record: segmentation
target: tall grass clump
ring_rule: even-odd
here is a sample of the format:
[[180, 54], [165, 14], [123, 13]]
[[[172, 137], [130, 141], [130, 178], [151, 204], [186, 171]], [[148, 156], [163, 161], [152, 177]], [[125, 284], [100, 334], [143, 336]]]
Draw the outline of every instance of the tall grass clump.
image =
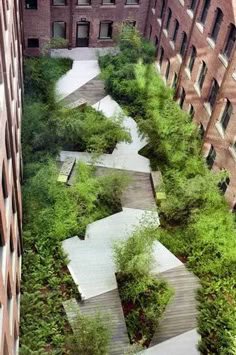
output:
[[158, 280], [156, 276], [152, 273], [154, 267], [153, 248], [155, 233], [155, 228], [152, 226], [147, 226], [143, 227], [139, 227], [133, 232], [129, 238], [119, 241], [114, 244], [114, 258], [117, 270], [117, 278], [119, 291], [122, 302], [124, 312], [128, 331], [131, 342], [148, 346], [159, 323], [160, 318], [169, 300], [172, 293], [166, 282]]
[[150, 158], [153, 169], [161, 170], [164, 180], [164, 186], [167, 196], [166, 201], [162, 202], [160, 208], [161, 226], [155, 236], [173, 252], [185, 260], [188, 266], [200, 279], [202, 287], [198, 297], [199, 305], [198, 328], [201, 335], [200, 348], [202, 354], [222, 355], [236, 353], [236, 291], [235, 286], [236, 264], [236, 236], [234, 216], [229, 213], [227, 204], [219, 188], [227, 176], [225, 172], [215, 173], [209, 170], [200, 153], [201, 142], [198, 128], [192, 123], [189, 115], [181, 109], [173, 99], [173, 91], [165, 86], [162, 79], [157, 73], [155, 67], [150, 61], [145, 63], [144, 56], [141, 52], [141, 39], [138, 33], [132, 34], [134, 38], [138, 37], [134, 45], [130, 43], [131, 48], [135, 47], [136, 56], [131, 59], [127, 53], [130, 38], [126, 36], [125, 45], [123, 50], [123, 33], [120, 37], [120, 54], [113, 56], [107, 56], [100, 59], [100, 64], [106, 84], [106, 89], [126, 110], [137, 122], [140, 132], [148, 139], [148, 144], [143, 151], [144, 155]]

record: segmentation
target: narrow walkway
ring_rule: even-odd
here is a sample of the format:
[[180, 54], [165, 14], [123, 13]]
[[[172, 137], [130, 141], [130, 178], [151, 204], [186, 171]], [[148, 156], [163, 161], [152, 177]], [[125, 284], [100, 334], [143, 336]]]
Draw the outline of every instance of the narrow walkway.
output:
[[169, 303], [154, 337], [151, 343], [152, 346], [160, 343], [191, 330], [197, 327], [197, 322], [196, 318], [197, 314], [197, 309], [196, 292], [200, 285], [197, 277], [187, 270], [184, 265], [181, 265], [158, 274], [158, 278], [167, 281], [170, 286], [174, 289], [175, 293], [170, 303]]
[[85, 99], [88, 105], [92, 106], [93, 105], [105, 97], [106, 95], [104, 88], [104, 81], [100, 79], [99, 75], [94, 78], [64, 98], [61, 102], [62, 104], [66, 105], [74, 102], [80, 99]]
[[156, 205], [152, 187], [150, 181], [150, 173], [136, 172], [132, 171], [128, 171], [124, 172], [124, 170], [103, 168], [104, 167], [96, 167], [96, 176], [102, 176], [110, 174], [113, 172], [116, 172], [126, 174], [130, 181], [127, 187], [123, 193], [121, 197], [121, 203], [123, 207], [146, 210], [152, 210], [156, 209]]
[[[150, 168], [148, 159], [138, 155], [139, 150], [147, 143], [139, 136], [137, 125], [133, 119], [125, 117], [124, 126], [130, 130], [132, 138], [132, 144], [120, 143], [112, 154], [103, 154], [96, 163], [98, 174], [104, 173], [106, 168], [111, 168], [125, 170], [132, 175], [134, 179], [133, 186], [128, 188], [122, 201], [123, 209], [118, 213], [88, 225], [84, 242], [75, 237], [63, 241], [63, 248], [68, 254], [70, 260], [68, 267], [75, 282], [78, 286], [84, 302], [79, 305], [82, 314], [93, 314], [102, 309], [110, 311], [112, 319], [112, 327], [113, 335], [109, 354], [122, 355], [127, 348], [128, 340], [124, 318], [118, 293], [115, 275], [115, 267], [112, 255], [112, 243], [117, 240], [127, 238], [138, 225], [143, 224], [143, 221], [149, 219], [159, 225], [159, 220], [157, 212], [151, 211], [153, 202], [151, 198], [140, 198], [140, 194], [150, 193], [151, 185], [149, 178]], [[155, 241], [153, 251], [153, 255], [156, 261], [153, 271], [158, 277], [168, 281], [176, 291], [173, 301], [168, 306], [150, 347], [144, 354], [165, 355], [195, 355], [199, 354], [196, 348], [198, 337], [195, 329], [196, 325], [196, 309], [195, 292], [198, 286], [198, 281], [185, 267], [181, 262], [160, 243]], [[122, 110], [116, 102], [112, 100], [110, 96], [106, 96], [92, 106], [96, 109], [100, 110], [108, 117], [122, 114]], [[94, 164], [93, 157], [88, 153], [63, 151], [60, 155], [60, 160], [64, 161], [68, 156], [72, 156], [89, 164]]]

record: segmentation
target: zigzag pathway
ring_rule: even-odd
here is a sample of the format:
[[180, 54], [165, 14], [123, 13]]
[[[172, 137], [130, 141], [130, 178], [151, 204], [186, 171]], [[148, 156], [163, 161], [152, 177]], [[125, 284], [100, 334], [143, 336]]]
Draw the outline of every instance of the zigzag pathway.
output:
[[[150, 207], [141, 202], [138, 209], [123, 207], [121, 212], [90, 224], [87, 228], [85, 237], [83, 241], [76, 237], [70, 238], [63, 242], [63, 248], [68, 254], [70, 260], [68, 267], [74, 280], [78, 286], [83, 298], [83, 303], [79, 305], [80, 311], [84, 314], [92, 315], [99, 310], [104, 310], [110, 313], [112, 321], [112, 330], [113, 334], [109, 353], [113, 355], [122, 355], [129, 343], [115, 276], [115, 267], [112, 257], [112, 243], [116, 240], [126, 238], [145, 219], [149, 219], [158, 226], [159, 220], [157, 212], [147, 211]], [[150, 348], [144, 352], [148, 355], [162, 355], [166, 354], [175, 355], [194, 355], [199, 354], [196, 349], [198, 338], [196, 331], [196, 310], [195, 291], [198, 286], [198, 281], [191, 273], [187, 271], [184, 265], [159, 242], [155, 242], [153, 251], [156, 262], [153, 272], [160, 278], [167, 280], [175, 289], [176, 293], [172, 302], [167, 308]], [[100, 167], [127, 170], [139, 173], [150, 173], [149, 160], [137, 154], [139, 150], [146, 145], [146, 141], [140, 138], [135, 120], [125, 116], [123, 125], [130, 130], [132, 138], [132, 144], [119, 143], [112, 154], [103, 154], [95, 164]], [[107, 95], [92, 107], [102, 111], [108, 117], [122, 114], [121, 107]], [[68, 156], [74, 156], [78, 161], [82, 160], [90, 165], [94, 163], [93, 157], [87, 153], [62, 151], [59, 159], [63, 161]], [[86, 87], [90, 85], [85, 82]], [[68, 312], [68, 317], [72, 316]]]

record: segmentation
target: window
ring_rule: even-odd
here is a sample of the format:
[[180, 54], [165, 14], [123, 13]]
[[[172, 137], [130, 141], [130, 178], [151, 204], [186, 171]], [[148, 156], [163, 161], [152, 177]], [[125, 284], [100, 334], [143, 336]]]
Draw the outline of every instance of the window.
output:
[[177, 19], [175, 20], [175, 24], [172, 40], [174, 42], [176, 42], [177, 37], [179, 28], [179, 23]]
[[165, 4], [165, 0], [162, 0], [161, 11], [160, 12], [160, 16], [159, 16], [162, 20], [162, 18], [164, 14]]
[[180, 53], [181, 57], [183, 57], [185, 53], [187, 42], [187, 36], [185, 32], [183, 32], [182, 37], [181, 45], [180, 49]]
[[195, 114], [195, 110], [193, 105], [191, 104], [190, 103], [189, 114], [191, 119], [193, 119]]
[[221, 118], [221, 124], [225, 132], [225, 130], [226, 130], [230, 119], [233, 111], [233, 107], [230, 101], [228, 99], [223, 113], [223, 114]]
[[136, 21], [126, 21], [125, 24], [133, 28], [134, 27], [136, 26]]
[[126, 0], [126, 5], [138, 5], [139, 4], [139, 0]]
[[203, 140], [205, 132], [204, 127], [202, 123], [200, 123], [199, 126], [199, 132], [201, 140]]
[[209, 169], [211, 169], [215, 161], [216, 157], [216, 152], [213, 146], [211, 144], [211, 147], [207, 157], [206, 160], [207, 165]]
[[4, 199], [6, 199], [8, 196], [7, 184], [6, 179], [6, 174], [5, 167], [3, 164], [2, 175], [2, 190]]
[[11, 149], [9, 136], [8, 125], [6, 122], [5, 131], [5, 141], [6, 151], [7, 159], [10, 159], [11, 157]]
[[105, 21], [100, 23], [100, 29], [99, 38], [102, 39], [111, 39], [112, 37], [112, 31], [113, 23], [110, 21]]
[[53, 25], [53, 37], [56, 38], [66, 38], [66, 24], [65, 22], [61, 22], [57, 21], [59, 22], [54, 22]]
[[76, 3], [80, 6], [90, 6], [91, 4], [91, 0], [78, 0], [78, 3]]
[[28, 9], [37, 9], [37, 0], [26, 0], [25, 3], [25, 8]]
[[176, 72], [175, 72], [173, 77], [172, 88], [175, 90], [177, 86], [177, 84], [178, 76]]
[[37, 38], [29, 38], [28, 41], [28, 47], [31, 48], [39, 48], [39, 39]]
[[172, 15], [172, 11], [169, 7], [168, 9], [167, 19], [166, 23], [165, 28], [168, 32], [169, 28]]
[[225, 179], [219, 183], [218, 186], [220, 190], [222, 193], [222, 194], [226, 194], [225, 193], [230, 183], [230, 179], [229, 177], [225, 177], [227, 178], [223, 178]]
[[161, 69], [161, 67], [163, 62], [164, 54], [164, 50], [162, 46], [160, 52], [160, 56], [159, 63]]
[[153, 0], [153, 8], [155, 9], [157, 4], [157, 0]]
[[216, 12], [216, 16], [215, 20], [210, 37], [215, 41], [217, 40], [218, 35], [223, 18], [223, 11], [222, 13], [221, 9], [217, 8]]
[[213, 81], [209, 96], [208, 101], [211, 107], [211, 109], [214, 107], [216, 100], [217, 95], [219, 90], [219, 86], [217, 81], [214, 78]]
[[206, 63], [203, 60], [201, 69], [200, 74], [198, 80], [198, 84], [200, 89], [202, 89], [205, 78], [206, 77], [207, 69]]
[[150, 39], [151, 39], [152, 33], [152, 25], [150, 25], [149, 38]]
[[169, 76], [170, 70], [170, 61], [168, 58], [167, 63], [165, 77], [167, 81]]
[[186, 94], [184, 88], [182, 88], [180, 98], [179, 104], [181, 108], [182, 110], [183, 108], [183, 107], [185, 99]]
[[114, 5], [115, 4], [115, 0], [102, 0], [102, 4], [105, 5]]
[[198, 0], [190, 0], [190, 7], [189, 5], [190, 10], [194, 11], [196, 7], [197, 1]]
[[203, 8], [201, 14], [200, 19], [200, 23], [205, 24], [208, 12], [210, 5], [210, 0], [205, 0]]
[[155, 42], [154, 43], [156, 49], [158, 46], [159, 41], [157, 36], [155, 36]]
[[65, 6], [67, 4], [66, 1], [67, 0], [53, 0], [53, 5], [56, 6]]
[[190, 58], [188, 67], [190, 72], [191, 73], [192, 73], [195, 61], [197, 56], [197, 52], [195, 46], [192, 46], [192, 48]]
[[230, 24], [230, 28], [226, 44], [224, 50], [224, 55], [228, 58], [230, 58], [232, 53], [233, 48], [235, 43], [236, 37], [236, 27], [232, 24]]

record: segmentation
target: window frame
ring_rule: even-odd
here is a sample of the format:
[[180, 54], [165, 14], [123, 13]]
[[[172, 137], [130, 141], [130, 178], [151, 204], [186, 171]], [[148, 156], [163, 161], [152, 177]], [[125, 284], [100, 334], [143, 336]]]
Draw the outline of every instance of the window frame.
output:
[[205, 25], [209, 9], [211, 5], [211, 0], [205, 0], [205, 1], [203, 5], [199, 21], [202, 25]]
[[106, 6], [111, 6], [116, 5], [116, 0], [110, 0], [110, 3], [104, 3], [104, 0], [101, 0], [101, 5]]
[[28, 10], [37, 10], [38, 8], [38, 0], [34, 0], [36, 4], [36, 7], [27, 7], [27, 2], [30, 0], [25, 0], [25, 9]]
[[176, 41], [178, 36], [179, 26], [180, 28], [179, 23], [179, 22], [176, 18], [175, 21], [175, 25], [172, 38], [172, 42], [175, 43], [176, 43]]
[[[230, 59], [232, 55], [233, 47], [235, 46], [236, 36], [236, 27], [232, 22], [229, 26], [229, 29], [223, 52], [224, 56], [228, 59]], [[231, 48], [230, 48], [229, 44], [230, 44], [232, 40], [233, 44]], [[233, 34], [235, 39], [234, 41], [230, 38], [233, 37]], [[228, 52], [229, 50], [229, 54]]]
[[162, 19], [163, 19], [164, 12], [165, 8], [166, 2], [165, 0], [162, 0], [162, 4], [160, 13], [159, 18]]
[[67, 0], [64, 0], [64, 4], [55, 4], [53, 3], [57, 0], [52, 0], [52, 6], [67, 6]]
[[197, 56], [197, 51], [195, 46], [193, 45], [192, 44], [190, 57], [189, 59], [188, 68], [190, 72], [191, 73], [192, 73], [194, 66]]
[[[112, 39], [113, 31], [113, 21], [107, 20], [102, 20], [104, 21], [100, 21], [99, 30], [99, 40], [110, 40]], [[109, 34], [109, 30], [111, 30], [111, 32], [110, 37], [101, 37], [101, 32], [102, 24], [107, 24], [111, 26], [111, 28], [109, 29], [108, 27], [108, 32]]]
[[186, 92], [184, 88], [185, 87], [182, 87], [181, 92], [179, 104], [180, 108], [183, 109], [186, 96]]
[[79, 0], [77, 0], [77, 6], [85, 7], [86, 6], [91, 6], [91, 0], [86, 0], [89, 1], [85, 4], [79, 4]]
[[171, 18], [172, 18], [172, 11], [170, 7], [168, 7], [168, 13], [166, 22], [165, 27], [166, 30], [169, 31]]
[[202, 61], [202, 64], [199, 75], [197, 82], [198, 85], [200, 90], [202, 90], [202, 89], [205, 79], [207, 72], [208, 71], [207, 66], [205, 62], [206, 61]]
[[216, 158], [216, 153], [215, 149], [213, 145], [211, 145], [210, 149], [206, 158], [206, 162], [209, 169], [213, 169], [212, 168], [215, 162]]
[[221, 9], [219, 8], [216, 9], [216, 14], [213, 26], [210, 34], [210, 37], [215, 43], [219, 34], [224, 15]]
[[[39, 38], [27, 38], [27, 48], [39, 48]], [[37, 41], [38, 45], [29, 45], [29, 41]]]
[[[52, 23], [52, 37], [55, 38], [61, 38], [66, 39], [67, 29], [67, 23], [64, 21], [55, 21], [53, 22]], [[64, 37], [55, 37], [54, 28], [54, 24], [56, 23], [64, 23], [65, 27], [64, 25]]]
[[134, 6], [139, 5], [140, 1], [141, 0], [134, 0], [137, 2], [135, 3], [130, 3], [128, 2], [133, 0], [126, 0], [126, 1], [125, 5]]
[[179, 52], [182, 58], [184, 57], [186, 51], [187, 43], [188, 40], [186, 32], [183, 32], [182, 35], [180, 50]]
[[233, 113], [233, 106], [231, 102], [227, 98], [227, 101], [225, 105], [224, 110], [221, 117], [220, 122], [221, 125], [224, 132], [225, 132], [228, 126], [228, 125]]
[[161, 45], [160, 51], [159, 64], [161, 70], [161, 68], [163, 63], [164, 55], [164, 49]]
[[210, 90], [208, 97], [208, 102], [212, 110], [216, 103], [216, 101], [217, 95], [219, 91], [219, 87], [220, 88], [218, 83], [216, 79], [214, 77], [213, 80]]

